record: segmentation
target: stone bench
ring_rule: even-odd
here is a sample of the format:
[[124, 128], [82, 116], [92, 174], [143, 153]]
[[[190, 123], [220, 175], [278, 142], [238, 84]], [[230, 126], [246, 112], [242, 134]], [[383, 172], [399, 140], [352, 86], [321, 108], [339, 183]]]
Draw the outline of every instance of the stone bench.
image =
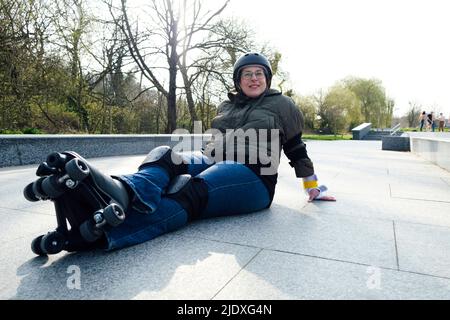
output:
[[355, 140], [361, 140], [370, 132], [371, 128], [371, 123], [364, 123], [352, 129], [352, 139]]
[[382, 150], [399, 151], [406, 151], [404, 152], [410, 151], [410, 137], [408, 136], [384, 136], [381, 138], [382, 142]]

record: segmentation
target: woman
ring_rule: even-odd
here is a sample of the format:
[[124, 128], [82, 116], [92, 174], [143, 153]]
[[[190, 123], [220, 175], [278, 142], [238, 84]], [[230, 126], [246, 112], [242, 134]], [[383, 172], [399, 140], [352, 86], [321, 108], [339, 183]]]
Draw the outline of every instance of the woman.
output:
[[419, 116], [420, 126], [420, 131], [422, 131], [427, 117], [426, 112], [427, 111], [423, 111]]
[[[278, 160], [282, 147], [297, 177], [303, 179], [303, 186], [310, 200], [324, 200], [335, 201], [334, 197], [325, 196], [326, 187], [318, 185], [313, 165], [307, 154], [306, 147], [302, 140], [303, 116], [293, 100], [270, 88], [272, 77], [272, 70], [269, 62], [263, 55], [256, 53], [248, 53], [239, 58], [234, 66], [233, 77], [236, 92], [228, 95], [229, 99], [219, 106], [217, 115], [211, 124], [216, 131], [215, 139], [201, 152], [177, 152], [166, 146], [158, 147], [151, 151], [140, 166], [137, 173], [115, 177], [115, 183], [120, 185], [110, 198], [126, 209], [126, 218], [119, 226], [112, 227], [107, 225], [102, 227], [103, 234], [98, 239], [92, 238], [92, 245], [101, 244], [109, 250], [117, 249], [147, 241], [165, 233], [178, 229], [192, 220], [254, 212], [270, 207], [273, 198], [277, 179]], [[90, 245], [78, 245], [84, 241], [75, 241], [76, 228], [72, 228], [71, 243], [79, 243], [65, 250], [73, 251], [91, 247]], [[101, 182], [108, 180], [95, 170], [91, 170], [96, 180]], [[245, 132], [247, 139], [236, 139], [236, 132]], [[269, 143], [265, 140], [268, 136], [267, 131], [271, 132]], [[93, 183], [98, 187], [101, 183]]]
[[445, 118], [443, 114], [444, 113], [440, 113], [439, 120], [439, 132], [444, 132], [445, 122]]
[[434, 114], [435, 113], [431, 112], [427, 115], [427, 129], [431, 130], [433, 133], [435, 128], [434, 123]]

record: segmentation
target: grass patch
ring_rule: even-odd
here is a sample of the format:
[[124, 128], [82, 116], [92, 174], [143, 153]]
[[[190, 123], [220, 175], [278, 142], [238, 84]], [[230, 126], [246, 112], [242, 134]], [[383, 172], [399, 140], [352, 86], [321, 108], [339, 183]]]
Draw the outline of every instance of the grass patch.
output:
[[[417, 128], [412, 128], [404, 127], [406, 128], [402, 128], [398, 131], [405, 132], [419, 132], [421, 131]], [[450, 128], [448, 127], [444, 127], [444, 132], [450, 132]], [[425, 127], [424, 127], [422, 132], [430, 132], [430, 130], [427, 131]], [[435, 129], [435, 132], [439, 132], [438, 127], [438, 125]]]
[[322, 140], [326, 141], [341, 140], [352, 140], [352, 135], [348, 134], [342, 135], [326, 135], [308, 134], [304, 134], [306, 135], [302, 135], [302, 139], [305, 140]]
[[0, 134], [44, 134], [45, 132], [37, 128], [26, 128], [19, 130], [1, 129], [0, 130]]

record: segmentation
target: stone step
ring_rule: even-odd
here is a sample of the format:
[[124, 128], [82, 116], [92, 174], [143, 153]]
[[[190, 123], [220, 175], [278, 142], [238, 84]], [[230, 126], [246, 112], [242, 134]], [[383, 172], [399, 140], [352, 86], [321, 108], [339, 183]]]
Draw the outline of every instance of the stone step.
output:
[[367, 135], [362, 139], [365, 140], [379, 140], [381, 141], [383, 136], [375, 135]]
[[[382, 140], [383, 137], [387, 137], [390, 136], [390, 132], [386, 131], [387, 132], [381, 132], [371, 131], [365, 136], [364, 136], [363, 140]], [[398, 132], [393, 135], [394, 136], [401, 136], [402, 134], [402, 132]]]
[[390, 131], [371, 131], [367, 134], [369, 135], [370, 134], [380, 135], [385, 136], [390, 135]]

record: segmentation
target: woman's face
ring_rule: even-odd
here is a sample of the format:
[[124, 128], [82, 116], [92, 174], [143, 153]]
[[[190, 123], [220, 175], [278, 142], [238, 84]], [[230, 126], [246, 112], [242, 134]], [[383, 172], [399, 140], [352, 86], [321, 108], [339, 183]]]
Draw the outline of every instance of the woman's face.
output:
[[263, 67], [257, 66], [247, 66], [242, 70], [241, 75], [240, 82], [240, 86], [242, 90], [245, 95], [251, 98], [255, 98], [260, 96], [261, 94], [265, 92], [267, 85]]

